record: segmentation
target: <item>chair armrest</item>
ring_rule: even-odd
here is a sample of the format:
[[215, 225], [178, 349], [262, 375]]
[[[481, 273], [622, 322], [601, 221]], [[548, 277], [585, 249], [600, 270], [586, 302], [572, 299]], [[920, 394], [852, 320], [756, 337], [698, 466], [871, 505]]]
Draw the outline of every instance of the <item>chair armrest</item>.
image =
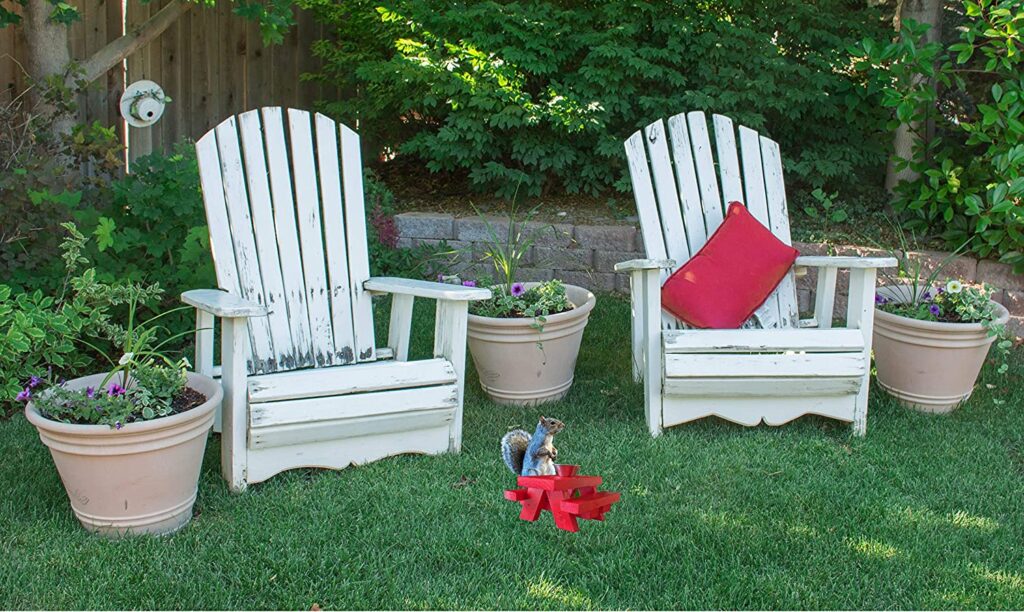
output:
[[626, 272], [661, 269], [669, 269], [675, 266], [676, 262], [670, 259], [635, 259], [615, 264], [614, 269], [617, 272]]
[[851, 268], [891, 268], [897, 266], [897, 259], [893, 257], [865, 257], [843, 256], [798, 256], [793, 266], [822, 267]]
[[181, 294], [181, 299], [184, 303], [222, 318], [231, 318], [261, 316], [266, 316], [269, 312], [267, 308], [256, 303], [218, 289], [189, 290]]
[[489, 289], [462, 286], [429, 281], [391, 277], [373, 277], [364, 282], [363, 286], [365, 290], [373, 292], [388, 293], [433, 299], [456, 301], [472, 301], [489, 299], [492, 295]]

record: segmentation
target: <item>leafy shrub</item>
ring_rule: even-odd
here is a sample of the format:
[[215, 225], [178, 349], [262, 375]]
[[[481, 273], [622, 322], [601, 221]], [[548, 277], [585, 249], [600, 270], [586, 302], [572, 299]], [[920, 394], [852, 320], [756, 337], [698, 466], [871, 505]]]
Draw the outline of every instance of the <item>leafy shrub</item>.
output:
[[876, 127], [882, 118], [877, 100], [864, 101], [858, 77], [850, 74], [846, 45], [867, 36], [881, 36], [886, 29], [879, 12], [862, 1], [826, 0], [814, 3], [792, 0], [771, 3], [772, 19], [765, 19], [765, 3], [746, 0], [695, 4], [666, 0], [643, 3], [599, 3], [538, 0], [450, 3], [437, 0], [335, 1], [303, 0], [330, 29], [330, 37], [313, 45], [325, 67], [314, 77], [346, 89], [352, 96], [324, 105], [327, 112], [352, 125], [358, 119], [362, 132], [380, 147], [421, 157], [432, 171], [465, 170], [474, 186], [508, 196], [520, 182], [531, 196], [545, 189], [597, 193], [614, 186], [627, 189], [622, 138], [648, 122], [686, 110], [705, 109], [726, 114], [781, 141], [788, 173], [814, 185], [856, 183], [858, 174], [881, 165], [885, 152]]
[[66, 273], [63, 286], [57, 297], [46, 295], [39, 289], [29, 292], [16, 292], [8, 285], [0, 285], [0, 410], [5, 414], [15, 407], [14, 399], [29, 383], [32, 378], [76, 375], [92, 361], [75, 341], [84, 335], [98, 332], [109, 324], [107, 309], [95, 303], [86, 289], [94, 284], [95, 274], [91, 269], [78, 273], [80, 266], [88, 261], [81, 255], [86, 243], [85, 237], [74, 230], [62, 243]]
[[1018, 32], [1024, 27], [1024, 9], [1018, 0], [963, 1], [963, 23], [957, 29], [957, 41], [947, 48], [940, 43], [921, 44], [927, 26], [905, 23], [898, 40], [885, 44], [866, 39], [857, 50], [864, 58], [857, 67], [870, 73], [892, 113], [890, 130], [903, 123], [920, 126], [920, 133], [933, 121], [936, 135], [929, 140], [926, 133], [915, 134], [924, 145], [915, 148], [912, 158], [898, 160], [897, 168], [911, 167], [921, 178], [898, 185], [896, 206], [912, 218], [911, 227], [937, 230], [950, 245], [968, 244], [970, 249], [982, 257], [995, 256], [1024, 273], [1024, 76], [1024, 45]]
[[[61, 233], [54, 230], [60, 223], [71, 219], [74, 211], [89, 207], [92, 201], [103, 201], [103, 186], [121, 170], [120, 155], [122, 151], [114, 130], [95, 123], [76, 126], [69, 137], [53, 137], [44, 125], [53, 117], [44, 109], [31, 106], [20, 97], [16, 102], [0, 106], [0, 203], [0, 279], [13, 288], [21, 290], [38, 289], [51, 293], [60, 289], [65, 276], [59, 250]], [[58, 107], [62, 101], [54, 100]]]
[[77, 223], [95, 236], [96, 249], [91, 253], [100, 278], [144, 282], [160, 281], [169, 301], [177, 301], [180, 292], [190, 289], [216, 286], [209, 246], [209, 237], [199, 182], [198, 169], [194, 146], [186, 141], [175, 145], [170, 155], [157, 153], [141, 157], [132, 163], [131, 173], [110, 182], [104, 201], [97, 201], [95, 207], [77, 210], [74, 216]]

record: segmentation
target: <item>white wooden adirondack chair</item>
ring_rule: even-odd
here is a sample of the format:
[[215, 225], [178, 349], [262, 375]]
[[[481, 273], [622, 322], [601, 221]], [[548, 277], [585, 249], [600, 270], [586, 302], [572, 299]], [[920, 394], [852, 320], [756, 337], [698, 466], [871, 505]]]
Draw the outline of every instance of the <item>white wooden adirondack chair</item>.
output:
[[[196, 147], [219, 290], [194, 290], [182, 294], [183, 301], [197, 308], [197, 371], [213, 375], [213, 317], [222, 317], [221, 378], [225, 393], [219, 427], [222, 431], [222, 473], [233, 491], [299, 466], [341, 468], [400, 453], [458, 452], [461, 444], [466, 332], [468, 301], [490, 297], [490, 291], [416, 280], [369, 277], [359, 140], [356, 133], [324, 116], [293, 109], [265, 108], [230, 117], [201, 138]], [[434, 359], [409, 362], [407, 357], [414, 296], [437, 299]], [[376, 347], [371, 302], [372, 292], [394, 294], [387, 347]]]
[[[855, 434], [865, 435], [876, 268], [895, 266], [894, 258], [798, 257], [796, 266], [819, 268], [814, 317], [799, 321], [793, 270], [741, 330], [691, 330], [661, 309], [660, 285], [677, 268], [699, 250], [723, 220], [726, 204], [739, 200], [784, 243], [791, 242], [779, 144], [740, 125], [738, 148], [732, 120], [720, 115], [713, 115], [714, 153], [704, 112], [690, 112], [651, 124], [631, 136], [625, 144], [647, 258], [620, 263], [615, 269], [631, 273], [633, 377], [644, 382], [646, 419], [652, 435], [658, 435], [662, 428], [713, 415], [748, 426], [763, 422], [777, 426], [805, 414], [816, 414], [852, 422]], [[837, 271], [850, 269], [849, 298], [845, 329], [832, 329]]]

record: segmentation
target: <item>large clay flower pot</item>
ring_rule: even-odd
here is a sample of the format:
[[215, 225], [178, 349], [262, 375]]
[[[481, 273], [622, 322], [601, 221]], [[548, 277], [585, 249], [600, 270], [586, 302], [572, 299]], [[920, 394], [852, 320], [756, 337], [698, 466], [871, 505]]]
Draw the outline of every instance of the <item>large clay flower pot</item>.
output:
[[[918, 320], [900, 316], [876, 309], [874, 322], [873, 343], [878, 383], [889, 393], [897, 398], [906, 406], [926, 412], [949, 413], [969, 398], [994, 338], [989, 336], [984, 325], [980, 323], [950, 323]], [[878, 288], [878, 294], [892, 301], [905, 302], [910, 300], [912, 288], [904, 286], [890, 286]], [[1005, 324], [1010, 314], [1001, 304], [994, 303], [998, 323]]]
[[[166, 534], [176, 531], [190, 521], [197, 494], [199, 475], [208, 435], [213, 423], [214, 413], [221, 405], [223, 394], [221, 385], [209, 377], [188, 373], [188, 386], [208, 397], [205, 403], [185, 412], [167, 417], [126, 424], [119, 431], [106, 425], [66, 424], [43, 417], [31, 402], [26, 407], [26, 417], [38, 430], [41, 440], [48, 446], [77, 518], [87, 530], [112, 537], [134, 534]], [[67, 381], [67, 387], [74, 389], [99, 386], [105, 375], [98, 374]]]
[[[584, 330], [597, 299], [590, 291], [577, 286], [565, 285], [567, 297], [576, 306], [572, 310], [548, 316], [542, 330], [535, 329], [533, 318], [495, 318], [469, 315], [468, 330], [468, 344], [483, 389], [496, 403], [514, 405], [533, 405], [557, 400], [565, 396], [573, 383], [575, 367]], [[524, 283], [528, 289], [539, 283]]]

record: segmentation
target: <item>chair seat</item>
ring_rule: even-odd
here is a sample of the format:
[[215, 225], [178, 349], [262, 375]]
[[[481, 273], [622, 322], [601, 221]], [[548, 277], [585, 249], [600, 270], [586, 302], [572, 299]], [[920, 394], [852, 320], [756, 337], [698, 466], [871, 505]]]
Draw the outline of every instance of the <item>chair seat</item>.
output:
[[339, 439], [420, 430], [447, 428], [454, 418], [458, 402], [457, 378], [452, 364], [445, 358], [411, 362], [379, 362], [270, 374], [249, 378], [249, 449], [259, 449], [310, 443], [328, 439]]
[[663, 333], [665, 352], [665, 395], [704, 397], [834, 396], [856, 394], [865, 373], [863, 335], [857, 330], [788, 329], [784, 330], [697, 330], [667, 331]]
[[272, 402], [285, 400], [354, 394], [405, 388], [450, 384], [456, 382], [456, 373], [451, 363], [443, 357], [419, 361], [379, 361], [368, 363], [302, 370], [248, 377], [248, 393], [250, 403]]

